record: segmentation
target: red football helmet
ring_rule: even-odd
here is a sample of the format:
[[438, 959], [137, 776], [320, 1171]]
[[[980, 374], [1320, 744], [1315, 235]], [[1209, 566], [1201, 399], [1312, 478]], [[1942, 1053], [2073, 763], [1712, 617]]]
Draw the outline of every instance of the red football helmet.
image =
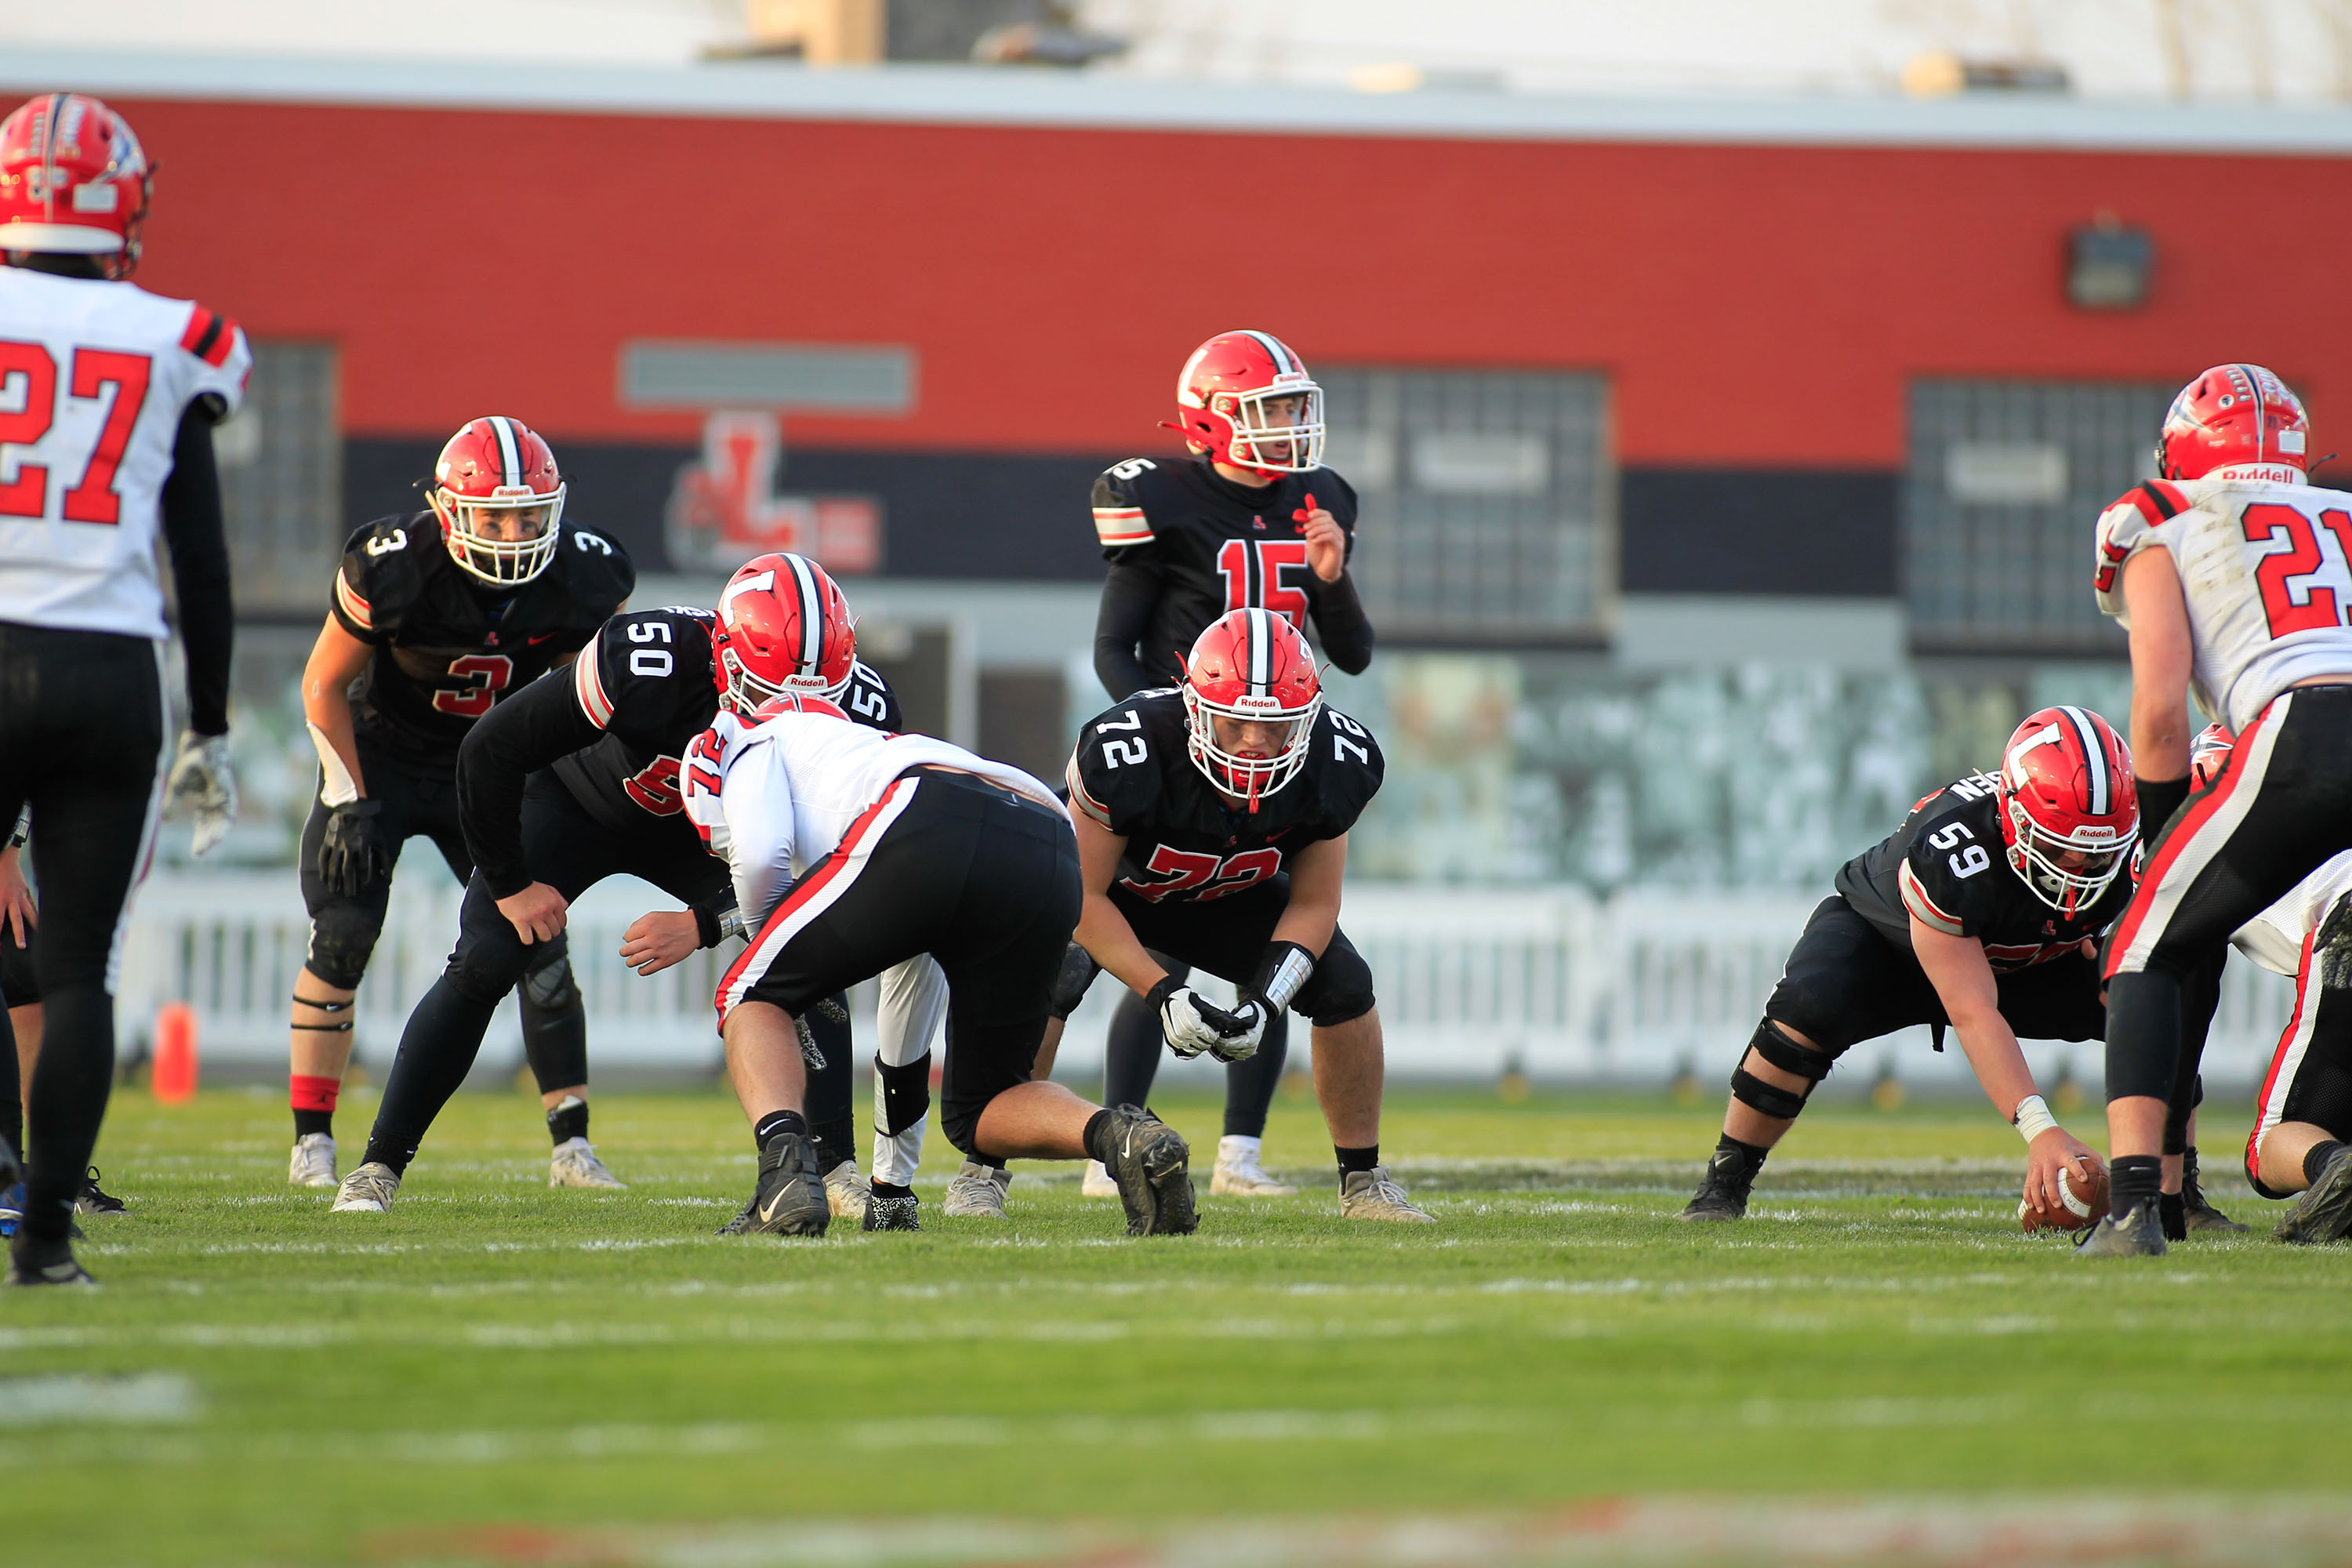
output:
[[0, 251], [84, 254], [105, 258], [100, 264], [109, 279], [125, 278], [134, 269], [141, 252], [140, 232], [152, 195], [152, 168], [127, 122], [100, 100], [79, 93], [48, 93], [31, 99], [0, 122]]
[[[1228, 611], [1202, 632], [1188, 656], [1182, 694], [1188, 718], [1188, 752], [1193, 763], [1221, 791], [1245, 798], [1254, 813], [1261, 797], [1280, 790], [1298, 775], [1307, 759], [1315, 721], [1322, 707], [1319, 676], [1312, 652], [1303, 636], [1281, 616], [1260, 607]], [[1223, 738], [1216, 731], [1221, 719], [1231, 727]]]
[[[437, 458], [429, 502], [444, 526], [446, 545], [457, 565], [485, 583], [510, 587], [537, 578], [554, 560], [566, 488], [549, 443], [518, 420], [501, 416], [473, 419], [451, 437]], [[511, 521], [513, 538], [500, 538], [481, 532], [483, 525], [502, 519]]]
[[2257, 365], [2232, 363], [2209, 368], [2179, 393], [2165, 417], [2156, 452], [2159, 477], [2179, 481], [2211, 478], [2301, 482], [2309, 466], [2309, 423], [2298, 397], [2273, 372]]
[[2234, 749], [2234, 737], [2225, 725], [2217, 722], [2210, 725], [2193, 740], [2191, 745], [2190, 779], [2193, 789], [2204, 789], [2215, 783], [2226, 769]]
[[735, 572], [719, 597], [713, 638], [721, 701], [738, 712], [755, 713], [761, 703], [791, 694], [814, 697], [836, 703], [850, 681], [856, 659], [855, 625], [844, 595], [822, 567], [805, 556], [781, 552], [757, 556]]
[[[1298, 357], [1278, 340], [1264, 332], [1241, 331], [1218, 334], [1196, 349], [1184, 363], [1178, 385], [1179, 419], [1168, 426], [1181, 431], [1193, 449], [1206, 451], [1215, 459], [1270, 479], [1286, 473], [1308, 473], [1320, 467], [1325, 436], [1322, 393]], [[1296, 399], [1295, 405], [1279, 411], [1268, 404]]]
[[2032, 715], [2014, 731], [2006, 748], [1997, 786], [2009, 864], [2040, 899], [2069, 918], [2100, 896], [2128, 861], [2139, 830], [2129, 748], [2103, 718], [2084, 709], [2069, 705], [2044, 709]]

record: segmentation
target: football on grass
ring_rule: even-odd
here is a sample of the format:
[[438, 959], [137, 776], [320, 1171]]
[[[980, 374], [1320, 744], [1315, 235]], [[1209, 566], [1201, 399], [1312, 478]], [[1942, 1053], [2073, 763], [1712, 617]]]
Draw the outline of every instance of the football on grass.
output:
[[2086, 1186], [2077, 1187], [2071, 1172], [2062, 1167], [2058, 1180], [2063, 1205], [2058, 1211], [2039, 1209], [2021, 1198], [2018, 1213], [2021, 1227], [2029, 1233], [2050, 1227], [2072, 1232], [2091, 1226], [2106, 1209], [2109, 1193], [2107, 1174], [2104, 1167], [2095, 1167], [2095, 1173]]

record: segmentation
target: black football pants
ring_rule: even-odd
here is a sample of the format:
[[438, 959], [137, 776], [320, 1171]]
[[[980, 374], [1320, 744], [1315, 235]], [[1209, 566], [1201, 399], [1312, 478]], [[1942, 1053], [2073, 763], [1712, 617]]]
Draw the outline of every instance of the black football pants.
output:
[[26, 1235], [44, 1241], [66, 1237], [106, 1109], [115, 1062], [113, 998], [132, 889], [148, 863], [160, 815], [166, 726], [156, 645], [142, 638], [0, 623], [0, 818], [12, 826], [26, 801], [33, 805], [31, 852], [43, 872], [38, 981], [46, 1013], [41, 1052], [31, 1087]]

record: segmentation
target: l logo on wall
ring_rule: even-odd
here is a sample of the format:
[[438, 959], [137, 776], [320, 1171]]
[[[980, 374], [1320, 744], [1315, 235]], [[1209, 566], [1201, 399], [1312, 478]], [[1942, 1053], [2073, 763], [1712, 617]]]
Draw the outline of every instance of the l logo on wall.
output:
[[882, 509], [878, 498], [864, 495], [776, 494], [773, 485], [784, 461], [781, 420], [772, 412], [715, 412], [705, 419], [701, 458], [678, 469], [667, 509], [665, 544], [673, 564], [730, 572], [749, 556], [782, 550], [811, 556], [834, 574], [853, 575], [875, 573], [882, 563]]

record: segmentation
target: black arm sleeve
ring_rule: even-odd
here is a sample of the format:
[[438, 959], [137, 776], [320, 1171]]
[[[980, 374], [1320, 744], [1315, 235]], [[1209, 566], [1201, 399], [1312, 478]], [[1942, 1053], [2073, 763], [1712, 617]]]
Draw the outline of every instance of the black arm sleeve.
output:
[[1350, 675], [1360, 674], [1369, 665], [1373, 652], [1374, 634], [1350, 574], [1344, 570], [1337, 582], [1317, 584], [1311, 612], [1325, 653], [1340, 670]]
[[[537, 680], [478, 720], [461, 745], [456, 776], [461, 827], [475, 866], [497, 898], [508, 898], [530, 885], [521, 839], [521, 808], [527, 775], [563, 756], [595, 743], [603, 734], [581, 710], [568, 666]], [[597, 657], [593, 642], [578, 657]]]
[[1145, 633], [1161, 589], [1158, 576], [1137, 565], [1113, 564], [1104, 584], [1095, 637], [1094, 669], [1113, 700], [1120, 700], [1153, 684], [1136, 654], [1137, 646]]
[[225, 535], [225, 522], [212, 441], [213, 416], [208, 403], [200, 399], [184, 413], [175, 439], [173, 467], [161, 495], [162, 529], [169, 544], [188, 684], [189, 728], [202, 736], [225, 734], [235, 627], [230, 564]]

